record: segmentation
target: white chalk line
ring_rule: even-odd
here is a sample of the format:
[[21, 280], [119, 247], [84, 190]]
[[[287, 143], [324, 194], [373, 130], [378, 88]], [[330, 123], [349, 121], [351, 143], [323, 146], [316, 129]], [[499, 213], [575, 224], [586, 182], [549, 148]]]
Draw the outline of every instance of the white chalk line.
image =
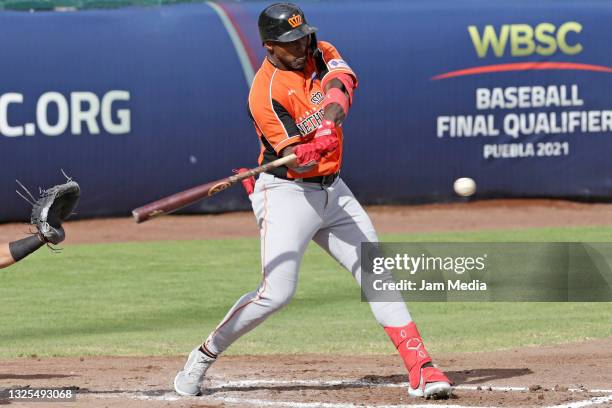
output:
[[[380, 405], [358, 405], [347, 403], [304, 402], [271, 400], [247, 398], [240, 398], [214, 394], [195, 397], [182, 397], [171, 391], [160, 395], [149, 395], [140, 391], [126, 391], [108, 394], [99, 394], [91, 393], [99, 397], [108, 398], [129, 397], [141, 400], [148, 400], [173, 401], [189, 399], [200, 401], [207, 399], [215, 400], [231, 404], [264, 407], [311, 408], [429, 408], [433, 407], [448, 408], [497, 408], [493, 406], [485, 407], [481, 406], [475, 407], [453, 404], [438, 404]], [[210, 385], [219, 387], [217, 391], [222, 394], [227, 387], [226, 392], [231, 392], [232, 388], [236, 389], [270, 385], [287, 386], [319, 386], [324, 387], [343, 386], [366, 387], [399, 388], [408, 386], [408, 382], [396, 383], [382, 383], [363, 380], [352, 381], [336, 380], [226, 380], [219, 378], [209, 378]], [[612, 402], [612, 395], [595, 397], [580, 401], [549, 406], [545, 408], [582, 408]], [[457, 390], [475, 391], [524, 392], [529, 391], [529, 387], [491, 386], [470, 386], [465, 385], [453, 387]], [[612, 393], [612, 390], [575, 388], [569, 388], [567, 392]]]
[[552, 406], [547, 408], [581, 408], [590, 406], [602, 404], [608, 402], [612, 402], [612, 395], [601, 397], [595, 397], [587, 400], [570, 403]]
[[[245, 388], [268, 385], [293, 386], [362, 386], [394, 388], [404, 388], [408, 387], [408, 382], [396, 383], [380, 383], [362, 380], [354, 381], [329, 380], [325, 381], [319, 380], [248, 380], [226, 381], [217, 378], [213, 383], [217, 383], [222, 388]], [[287, 401], [273, 401], [242, 399], [226, 397], [222, 400], [229, 403], [256, 405], [256, 406], [270, 406], [304, 408], [352, 408], [357, 406], [350, 404], [316, 403], [299, 403]], [[471, 386], [463, 385], [454, 387], [455, 390], [508, 392], [528, 392], [530, 387], [492, 386]], [[547, 408], [581, 408], [612, 401], [612, 395], [602, 397], [596, 397], [567, 404], [555, 405]], [[435, 406], [432, 403], [424, 405], [385, 405], [369, 406], [365, 408], [398, 408], [411, 407], [415, 408]], [[598, 393], [612, 393], [612, 390], [575, 388], [568, 388], [568, 392], [577, 393], [581, 392]], [[462, 405], [442, 405], [436, 404], [436, 406], [448, 408], [472, 408]]]
[[[275, 407], [298, 408], [430, 408], [434, 407], [445, 408], [501, 408], [493, 406], [472, 406], [452, 404], [420, 404], [398, 405], [357, 405], [348, 403], [326, 403], [320, 402], [304, 403], [292, 401], [275, 401], [260, 399], [241, 398], [217, 396], [212, 396], [213, 399], [229, 404], [244, 405], [249, 405], [259, 407]], [[581, 401], [570, 403], [545, 407], [546, 408], [583, 408], [601, 404], [612, 401], [612, 395], [602, 397], [596, 397]], [[170, 398], [160, 398], [165, 401], [174, 401], [185, 397], [167, 396]], [[145, 399], [149, 400], [153, 398], [142, 397], [138, 399]], [[192, 397], [201, 401], [201, 397]]]
[[[304, 403], [292, 401], [277, 401], [258, 399], [241, 398], [217, 396], [208, 396], [209, 398], [230, 404], [243, 405], [249, 405], [259, 407], [275, 407], [298, 408], [430, 408], [434, 407], [445, 408], [501, 408], [493, 406], [472, 406], [452, 404], [420, 404], [398, 405], [358, 405], [347, 403], [330, 403], [318, 402]], [[546, 408], [582, 408], [601, 404], [612, 401], [612, 395], [602, 397], [596, 397], [581, 401], [570, 403], [545, 407]], [[202, 397], [179, 397], [175, 394], [156, 397], [139, 396], [136, 398], [148, 400], [154, 399], [168, 401], [175, 401], [181, 399], [189, 398], [202, 401]]]
[[261, 407], [265, 406], [276, 407], [301, 408], [430, 408], [434, 407], [447, 408], [497, 408], [482, 406], [475, 407], [453, 404], [449, 405], [431, 404], [420, 404], [398, 405], [360, 405], [341, 403], [322, 403], [318, 402], [308, 403], [293, 402], [287, 401], [272, 401], [257, 399], [229, 398], [222, 398], [224, 402], [236, 404], [247, 404]]
[[150, 396], [146, 395], [141, 392], [121, 392], [123, 393], [105, 394], [100, 395], [100, 397], [107, 398], [114, 398], [131, 395], [134, 399], [143, 400], [153, 400], [170, 402], [179, 400], [183, 401], [188, 400], [198, 401], [202, 402], [206, 400], [215, 400], [229, 404], [244, 405], [250, 405], [258, 407], [268, 406], [273, 407], [304, 408], [430, 408], [434, 407], [441, 408], [499, 408], [492, 406], [471, 406], [452, 404], [438, 404], [440, 403], [424, 404], [394, 405], [369, 405], [345, 403], [307, 402], [283, 401], [278, 401], [261, 399], [229, 397], [216, 395], [208, 395], [193, 397], [180, 396], [173, 392], [166, 393], [162, 395], [154, 396]]
[[[225, 397], [222, 401], [235, 404], [246, 404], [261, 407], [265, 406], [295, 408], [429, 408], [433, 407], [450, 408], [500, 408], [492, 406], [476, 406], [478, 407], [453, 404], [439, 405], [441, 404], [420, 404], [398, 405], [367, 405], [369, 406], [339, 403], [303, 403], [287, 401], [273, 401], [258, 399], [248, 399]], [[597, 397], [582, 401], [567, 404], [555, 405], [544, 408], [581, 408], [601, 404], [612, 401], [612, 395], [604, 397]]]
[[[225, 380], [222, 378], [208, 378], [214, 386], [221, 388], [245, 388], [270, 385], [287, 386], [316, 386], [327, 387], [340, 386], [398, 388], [408, 388], [408, 382], [392, 383], [387, 383], [363, 380], [265, 380]], [[453, 388], [457, 390], [478, 391], [515, 392], [522, 392], [529, 391], [529, 387], [495, 386], [482, 385], [478, 386], [460, 385]], [[572, 392], [581, 392], [600, 393], [605, 394], [612, 393], [612, 389], [600, 389], [568, 388], [567, 391]], [[552, 390], [556, 392], [562, 390]]]

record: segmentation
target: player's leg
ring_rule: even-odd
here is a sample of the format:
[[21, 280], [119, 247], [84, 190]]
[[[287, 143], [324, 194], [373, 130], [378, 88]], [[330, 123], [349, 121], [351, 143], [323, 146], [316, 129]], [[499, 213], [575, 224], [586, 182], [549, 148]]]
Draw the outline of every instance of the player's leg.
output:
[[37, 235], [33, 235], [22, 239], [0, 245], [0, 268], [7, 267], [24, 258], [44, 245]]
[[301, 261], [307, 246], [322, 222], [321, 213], [326, 198], [322, 191], [302, 186], [290, 181], [280, 179], [264, 174], [257, 181], [256, 190], [251, 196], [254, 212], [260, 229], [261, 249], [262, 281], [258, 289], [243, 296], [238, 301], [207, 340], [205, 345], [211, 353], [219, 354], [226, 350], [236, 339], [257, 325], [269, 315], [286, 305], [292, 297], [296, 289]]
[[[405, 303], [399, 294], [395, 294], [398, 298], [391, 301], [369, 303], [375, 318], [383, 326], [403, 360], [408, 371], [410, 383], [409, 394], [413, 396], [438, 397], [449, 397], [451, 393], [451, 383], [446, 376], [432, 365], [431, 358], [424, 347], [422, 339], [408, 311]], [[357, 282], [361, 285], [361, 255], [360, 246], [361, 242], [378, 242], [377, 236], [370, 219], [343, 181], [340, 180], [328, 189], [329, 199], [323, 227], [314, 237], [315, 242], [329, 253], [354, 276]]]
[[321, 215], [325, 200], [325, 192], [309, 187], [302, 187], [293, 182], [279, 179], [263, 174], [258, 180], [255, 191], [251, 196], [254, 211], [260, 229], [261, 246], [262, 281], [257, 289], [242, 296], [233, 306], [202, 346], [193, 351], [183, 371], [178, 374], [175, 380], [175, 388], [180, 394], [195, 395], [199, 392], [199, 385], [206, 370], [220, 353], [224, 352], [232, 343], [264, 321], [269, 316], [289, 303], [296, 289], [301, 261], [307, 246], [322, 222]]

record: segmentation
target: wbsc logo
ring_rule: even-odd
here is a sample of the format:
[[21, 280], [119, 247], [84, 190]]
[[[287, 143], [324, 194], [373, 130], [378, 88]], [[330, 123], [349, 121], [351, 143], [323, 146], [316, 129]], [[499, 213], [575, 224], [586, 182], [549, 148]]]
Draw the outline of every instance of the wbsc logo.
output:
[[505, 61], [491, 65], [483, 65], [467, 67], [432, 76], [431, 80], [438, 80], [473, 75], [514, 71], [543, 70], [563, 70], [586, 71], [612, 73], [612, 67], [590, 63], [549, 60], [532, 60], [525, 58], [537, 55], [548, 57], [555, 55], [576, 56], [584, 50], [584, 46], [580, 41], [580, 34], [583, 29], [582, 24], [572, 21], [568, 21], [557, 26], [546, 21], [536, 25], [522, 24], [504, 24], [498, 27], [491, 25], [480, 27], [473, 25], [466, 27], [476, 55], [480, 59], [493, 57], [498, 58], [510, 57], [526, 59], [511, 62]]
[[94, 93], [85, 91], [73, 92], [66, 96], [58, 92], [45, 92], [37, 98], [35, 106], [35, 120], [24, 123], [16, 123], [10, 118], [12, 114], [26, 103], [23, 93], [8, 92], [0, 95], [0, 135], [7, 137], [34, 136], [38, 133], [48, 136], [57, 136], [63, 134], [69, 129], [71, 134], [79, 135], [85, 132], [92, 134], [99, 134], [103, 131], [109, 134], [128, 134], [131, 130], [131, 113], [126, 103], [130, 101], [130, 92], [123, 90], [110, 90], [100, 97]]
[[478, 27], [473, 25], [468, 27], [468, 31], [475, 50], [479, 58], [486, 58], [489, 54], [490, 49], [496, 57], [502, 57], [507, 54], [508, 48], [512, 57], [523, 57], [535, 54], [546, 56], [550, 56], [558, 52], [568, 55], [575, 55], [580, 53], [583, 49], [577, 38], [582, 29], [582, 25], [577, 22], [566, 22], [557, 27], [553, 24], [544, 22], [533, 27], [527, 24], [504, 24], [497, 30], [493, 25], [486, 25], [481, 33]]

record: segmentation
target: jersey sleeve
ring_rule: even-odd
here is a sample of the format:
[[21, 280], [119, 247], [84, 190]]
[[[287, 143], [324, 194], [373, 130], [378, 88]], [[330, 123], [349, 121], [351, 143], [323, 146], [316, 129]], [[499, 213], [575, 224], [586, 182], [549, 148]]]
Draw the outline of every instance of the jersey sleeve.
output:
[[323, 55], [323, 59], [325, 63], [327, 68], [327, 72], [324, 77], [332, 73], [345, 73], [351, 76], [355, 83], [356, 88], [358, 84], [358, 80], [356, 75], [349, 65], [342, 57], [335, 47], [331, 43], [324, 41], [318, 41], [318, 47], [321, 51]]
[[277, 154], [283, 149], [288, 146], [299, 142], [301, 134], [289, 109], [291, 106], [283, 95], [287, 93], [287, 90], [283, 91], [281, 84], [276, 84], [273, 82], [268, 86], [260, 88], [260, 92], [251, 92], [248, 102], [249, 113], [261, 137], [264, 138], [268, 146], [272, 147]]

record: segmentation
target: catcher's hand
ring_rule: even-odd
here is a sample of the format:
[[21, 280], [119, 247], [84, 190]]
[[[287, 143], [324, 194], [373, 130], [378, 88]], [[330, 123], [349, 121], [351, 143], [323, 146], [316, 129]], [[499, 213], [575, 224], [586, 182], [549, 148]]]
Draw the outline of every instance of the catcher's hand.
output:
[[78, 204], [80, 196], [80, 188], [78, 183], [67, 177], [67, 182], [63, 184], [54, 186], [46, 190], [40, 189], [40, 198], [36, 200], [32, 195], [22, 184], [17, 181], [20, 185], [29, 195], [33, 201], [31, 202], [18, 191], [17, 193], [33, 205], [30, 223], [36, 227], [38, 235], [42, 242], [50, 244], [57, 244], [63, 241], [65, 237], [65, 233], [61, 223], [70, 217]]

